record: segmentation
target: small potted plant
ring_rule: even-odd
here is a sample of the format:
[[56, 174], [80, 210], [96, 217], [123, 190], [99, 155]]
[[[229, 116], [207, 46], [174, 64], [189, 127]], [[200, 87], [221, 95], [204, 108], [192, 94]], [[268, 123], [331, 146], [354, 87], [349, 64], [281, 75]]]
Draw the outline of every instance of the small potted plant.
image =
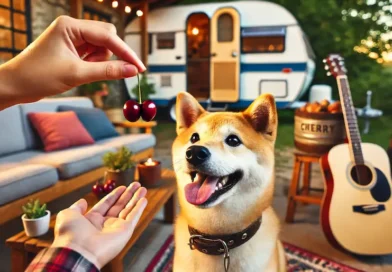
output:
[[50, 211], [46, 209], [46, 204], [41, 205], [39, 200], [38, 199], [34, 200], [30, 200], [27, 204], [22, 207], [23, 213], [22, 218], [24, 229], [28, 237], [34, 237], [39, 236], [45, 234], [49, 230], [50, 216]]
[[115, 152], [110, 152], [106, 153], [103, 157], [103, 164], [108, 168], [105, 173], [105, 179], [104, 177], [105, 182], [111, 180], [115, 182], [115, 184], [128, 186], [132, 182], [134, 178], [135, 168], [136, 163], [132, 159], [133, 153], [126, 147], [124, 146], [120, 148]]

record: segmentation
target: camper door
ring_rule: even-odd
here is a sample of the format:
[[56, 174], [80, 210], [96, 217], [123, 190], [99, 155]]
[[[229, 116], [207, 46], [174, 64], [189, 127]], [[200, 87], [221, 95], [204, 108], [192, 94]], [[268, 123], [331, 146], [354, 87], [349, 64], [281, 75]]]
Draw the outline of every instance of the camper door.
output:
[[211, 20], [211, 60], [210, 79], [211, 83], [210, 88], [210, 97], [213, 102], [237, 102], [239, 99], [239, 84], [240, 62], [240, 16], [236, 9], [228, 7], [226, 8], [222, 8], [216, 11]]

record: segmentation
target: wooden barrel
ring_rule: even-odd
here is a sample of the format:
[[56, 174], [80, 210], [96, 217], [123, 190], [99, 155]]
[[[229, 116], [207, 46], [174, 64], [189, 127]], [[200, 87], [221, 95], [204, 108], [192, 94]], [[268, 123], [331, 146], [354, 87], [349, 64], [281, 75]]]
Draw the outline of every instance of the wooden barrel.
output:
[[336, 113], [332, 114], [327, 112], [305, 112], [298, 109], [295, 113], [294, 139], [295, 145], [297, 149], [308, 153], [323, 154], [329, 151], [334, 146], [345, 142], [346, 134], [343, 113]]

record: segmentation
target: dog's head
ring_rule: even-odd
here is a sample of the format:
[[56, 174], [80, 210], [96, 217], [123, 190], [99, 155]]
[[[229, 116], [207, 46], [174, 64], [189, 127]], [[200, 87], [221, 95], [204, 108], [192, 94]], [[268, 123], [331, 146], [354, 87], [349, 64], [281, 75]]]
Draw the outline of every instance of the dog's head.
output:
[[209, 210], [225, 208], [240, 212], [248, 207], [257, 203], [261, 209], [270, 204], [272, 196], [273, 186], [271, 179], [274, 165], [274, 147], [277, 131], [277, 113], [273, 96], [268, 94], [262, 95], [256, 100], [243, 112], [238, 113], [230, 112], [209, 113], [204, 110], [194, 97], [187, 93], [180, 93], [177, 97], [176, 113], [177, 117], [177, 137], [173, 145], [173, 164], [177, 175], [180, 203], [183, 208], [187, 208], [197, 213], [203, 208]]

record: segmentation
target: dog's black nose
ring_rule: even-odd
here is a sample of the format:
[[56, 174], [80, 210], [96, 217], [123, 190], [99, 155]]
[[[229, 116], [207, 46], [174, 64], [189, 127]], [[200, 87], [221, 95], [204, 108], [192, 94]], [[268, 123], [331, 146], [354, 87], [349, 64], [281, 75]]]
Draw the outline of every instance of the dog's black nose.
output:
[[188, 148], [186, 152], [186, 158], [189, 163], [195, 166], [199, 165], [206, 161], [211, 155], [209, 151], [206, 147], [200, 146], [195, 145]]

